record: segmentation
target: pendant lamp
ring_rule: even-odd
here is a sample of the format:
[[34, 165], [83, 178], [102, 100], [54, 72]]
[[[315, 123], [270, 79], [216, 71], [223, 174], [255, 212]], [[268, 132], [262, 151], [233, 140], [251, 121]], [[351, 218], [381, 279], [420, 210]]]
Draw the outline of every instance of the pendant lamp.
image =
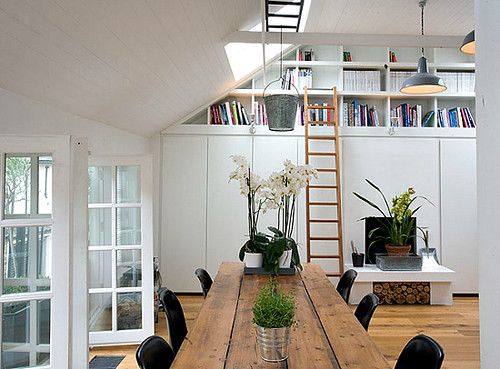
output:
[[[400, 92], [407, 94], [431, 94], [443, 92], [447, 89], [442, 78], [430, 73], [428, 69], [427, 60], [424, 55], [424, 48], [422, 48], [422, 55], [418, 61], [417, 69], [417, 73], [405, 80], [400, 89]], [[424, 35], [424, 10], [427, 0], [422, 0], [418, 2], [421, 9], [421, 34]]]
[[473, 29], [471, 32], [466, 35], [463, 41], [463, 43], [460, 49], [463, 53], [473, 55], [475, 54], [475, 32]]

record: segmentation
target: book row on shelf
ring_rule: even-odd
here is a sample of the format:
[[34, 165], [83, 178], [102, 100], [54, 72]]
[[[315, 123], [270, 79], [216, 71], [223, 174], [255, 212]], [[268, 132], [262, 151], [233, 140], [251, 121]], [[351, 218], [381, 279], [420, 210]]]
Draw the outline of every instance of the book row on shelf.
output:
[[[208, 121], [210, 125], [251, 125], [251, 120], [242, 104], [238, 101], [227, 101], [220, 104], [214, 104], [208, 108]], [[256, 125], [267, 125], [267, 116], [264, 103], [254, 102], [253, 105], [253, 111]]]
[[304, 87], [312, 88], [312, 77], [313, 73], [311, 68], [287, 68], [282, 84], [282, 88], [288, 90], [292, 89], [291, 84], [293, 84], [299, 91], [303, 91]]
[[376, 127], [381, 125], [379, 119], [377, 110], [375, 106], [370, 107], [367, 105], [360, 104], [355, 100], [351, 102], [344, 102], [342, 107], [343, 111], [343, 126], [355, 126], [372, 127]]
[[438, 109], [437, 114], [437, 123], [438, 127], [459, 128], [475, 128], [476, 126], [474, 119], [468, 107], [456, 107], [448, 110], [446, 109]]
[[310, 50], [297, 50], [296, 55], [296, 60], [299, 61], [314, 61], [315, 59], [314, 52], [311, 48]]
[[[475, 72], [438, 72], [438, 76], [442, 78], [447, 88], [446, 92], [458, 94], [463, 93], [473, 93], [475, 85]], [[398, 92], [404, 81], [415, 73], [414, 71], [390, 71], [390, 92]]]
[[432, 115], [429, 111], [423, 118], [422, 113], [422, 105], [418, 105], [418, 104], [413, 107], [406, 103], [403, 103], [398, 106], [391, 109], [390, 116], [392, 126], [403, 127], [427, 127], [432, 125]]
[[368, 92], [379, 91], [381, 90], [380, 85], [380, 71], [354, 70], [345, 70], [343, 73], [343, 91], [364, 91]]

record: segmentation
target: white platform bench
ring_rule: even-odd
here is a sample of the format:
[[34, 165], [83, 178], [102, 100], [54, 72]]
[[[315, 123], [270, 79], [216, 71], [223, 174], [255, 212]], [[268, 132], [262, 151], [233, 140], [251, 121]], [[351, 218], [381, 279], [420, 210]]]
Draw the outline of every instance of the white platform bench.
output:
[[363, 267], [357, 267], [347, 264], [344, 270], [354, 269], [358, 274], [351, 292], [349, 302], [351, 304], [358, 304], [363, 297], [367, 294], [373, 292], [373, 282], [428, 282], [430, 285], [430, 305], [453, 305], [452, 295], [453, 290], [452, 285], [454, 280], [455, 272], [450, 269], [440, 265], [429, 267], [423, 267], [421, 271], [384, 271], [379, 269], [374, 265], [366, 265]]

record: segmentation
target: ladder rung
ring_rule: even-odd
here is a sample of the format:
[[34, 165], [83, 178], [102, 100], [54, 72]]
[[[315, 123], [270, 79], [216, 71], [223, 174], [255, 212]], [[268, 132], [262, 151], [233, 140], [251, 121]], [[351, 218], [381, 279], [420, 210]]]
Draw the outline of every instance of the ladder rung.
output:
[[338, 255], [310, 255], [309, 258], [320, 259], [330, 259], [328, 258], [334, 259], [338, 259], [341, 257]]
[[317, 241], [329, 241], [340, 240], [340, 238], [338, 237], [310, 237], [310, 240]]
[[310, 219], [309, 222], [312, 223], [338, 223], [339, 221], [340, 220], [328, 219]]
[[338, 188], [337, 186], [333, 185], [309, 185], [308, 188], [317, 189], [334, 189]]
[[334, 106], [330, 106], [316, 105], [307, 105], [306, 108], [311, 109], [325, 109], [334, 110], [335, 108]]
[[308, 136], [308, 139], [311, 140], [335, 140], [337, 139], [336, 136], [323, 136], [317, 135], [319, 136]]
[[325, 273], [327, 277], [339, 277], [342, 275], [339, 273]]
[[338, 155], [336, 153], [320, 152], [309, 152], [306, 154], [313, 156], [334, 156]]
[[334, 206], [338, 205], [338, 202], [309, 202], [309, 205], [320, 206]]
[[329, 168], [317, 168], [316, 171], [319, 172], [337, 172], [337, 169]]

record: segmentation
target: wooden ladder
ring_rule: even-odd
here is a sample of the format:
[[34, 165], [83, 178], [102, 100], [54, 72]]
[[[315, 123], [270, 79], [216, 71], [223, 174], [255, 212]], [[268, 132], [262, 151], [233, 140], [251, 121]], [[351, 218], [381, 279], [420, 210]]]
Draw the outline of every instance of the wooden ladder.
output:
[[[338, 263], [338, 272], [327, 272], [327, 277], [340, 277], [344, 270], [342, 232], [341, 205], [340, 172], [338, 129], [338, 115], [336, 86], [332, 90], [333, 98], [331, 106], [309, 105], [307, 86], [304, 91], [305, 152], [305, 162], [316, 168], [319, 173], [334, 173], [334, 183], [311, 183], [306, 187], [306, 224], [307, 262], [317, 259], [328, 260], [334, 263]], [[320, 253], [315, 251], [311, 242], [324, 241], [333, 243], [334, 252]], [[320, 207], [333, 209], [332, 215], [326, 219], [316, 216], [311, 219], [311, 209]], [[311, 141], [331, 142], [331, 151], [310, 151]], [[335, 167], [311, 163], [311, 159], [320, 157], [334, 157]], [[322, 110], [324, 112], [330, 111], [330, 120], [320, 120], [316, 115], [315, 120], [311, 120], [310, 109]], [[318, 191], [328, 190], [327, 198], [311, 201], [312, 194]], [[312, 225], [326, 224], [328, 228], [323, 230], [322, 235], [315, 235]], [[311, 134], [316, 130], [322, 130], [321, 134]], [[325, 134], [325, 126], [333, 128], [330, 130]], [[335, 244], [338, 246], [335, 251]]]

